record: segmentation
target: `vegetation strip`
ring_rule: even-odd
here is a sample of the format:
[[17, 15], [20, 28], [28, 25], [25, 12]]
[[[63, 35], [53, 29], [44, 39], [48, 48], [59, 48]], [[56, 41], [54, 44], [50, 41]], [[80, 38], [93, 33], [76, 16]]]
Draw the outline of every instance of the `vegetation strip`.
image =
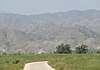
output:
[[35, 54], [32, 54], [28, 55], [1, 55], [0, 58], [0, 70], [23, 70], [25, 64], [27, 63], [41, 61], [49, 61], [48, 65], [49, 63], [49, 65], [57, 70], [100, 70], [100, 54], [39, 54], [41, 55]]

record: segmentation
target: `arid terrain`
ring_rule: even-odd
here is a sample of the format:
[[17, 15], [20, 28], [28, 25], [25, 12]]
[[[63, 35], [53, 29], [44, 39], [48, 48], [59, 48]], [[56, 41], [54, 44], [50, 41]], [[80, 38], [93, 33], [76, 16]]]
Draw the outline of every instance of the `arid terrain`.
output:
[[19, 52], [24, 53], [38, 53], [42, 51], [42, 52], [46, 53], [50, 53], [54, 51], [57, 45], [58, 45], [61, 43], [63, 43], [70, 44], [73, 49], [75, 47], [82, 44], [85, 44], [90, 47], [89, 48], [93, 50], [96, 49], [100, 48], [99, 45], [100, 47], [100, 11], [94, 10], [78, 11], [80, 10], [71, 10], [73, 11], [63, 12], [51, 13], [47, 13], [35, 15], [24, 15], [8, 13], [0, 13], [0, 52], [7, 52], [9, 53], [21, 51]]

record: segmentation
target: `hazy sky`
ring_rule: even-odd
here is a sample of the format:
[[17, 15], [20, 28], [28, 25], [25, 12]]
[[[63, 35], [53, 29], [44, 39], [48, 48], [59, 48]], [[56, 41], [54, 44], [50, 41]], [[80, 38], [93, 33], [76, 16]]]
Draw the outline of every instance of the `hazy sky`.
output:
[[62, 12], [72, 10], [87, 10], [91, 9], [100, 10], [100, 0], [0, 0], [0, 13], [10, 13], [25, 14], [36, 14], [40, 13], [53, 12]]

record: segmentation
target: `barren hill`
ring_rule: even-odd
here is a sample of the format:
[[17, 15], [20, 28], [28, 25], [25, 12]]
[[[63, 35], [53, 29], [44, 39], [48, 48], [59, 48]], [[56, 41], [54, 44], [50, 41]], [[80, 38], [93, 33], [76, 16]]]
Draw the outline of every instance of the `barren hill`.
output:
[[4, 51], [10, 51], [10, 52], [15, 50], [19, 50], [25, 52], [32, 52], [36, 53], [42, 50], [47, 53], [50, 52], [54, 51], [56, 46], [61, 43], [66, 43], [71, 45], [72, 47], [75, 46], [82, 44], [85, 44], [89, 46], [89, 48], [93, 49], [97, 49], [97, 48], [100, 44], [100, 11], [94, 10], [80, 11], [76, 10], [72, 10], [72, 11], [65, 12], [51, 13], [47, 13], [35, 15], [24, 15], [14, 14], [4, 13], [0, 13], [0, 49]]

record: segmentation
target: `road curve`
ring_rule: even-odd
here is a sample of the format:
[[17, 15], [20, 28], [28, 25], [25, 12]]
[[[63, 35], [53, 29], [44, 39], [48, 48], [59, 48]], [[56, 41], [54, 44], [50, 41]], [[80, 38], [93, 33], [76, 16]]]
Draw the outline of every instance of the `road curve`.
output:
[[41, 62], [34, 62], [26, 64], [23, 70], [56, 70], [54, 69], [50, 66], [48, 65], [48, 61], [45, 61]]

